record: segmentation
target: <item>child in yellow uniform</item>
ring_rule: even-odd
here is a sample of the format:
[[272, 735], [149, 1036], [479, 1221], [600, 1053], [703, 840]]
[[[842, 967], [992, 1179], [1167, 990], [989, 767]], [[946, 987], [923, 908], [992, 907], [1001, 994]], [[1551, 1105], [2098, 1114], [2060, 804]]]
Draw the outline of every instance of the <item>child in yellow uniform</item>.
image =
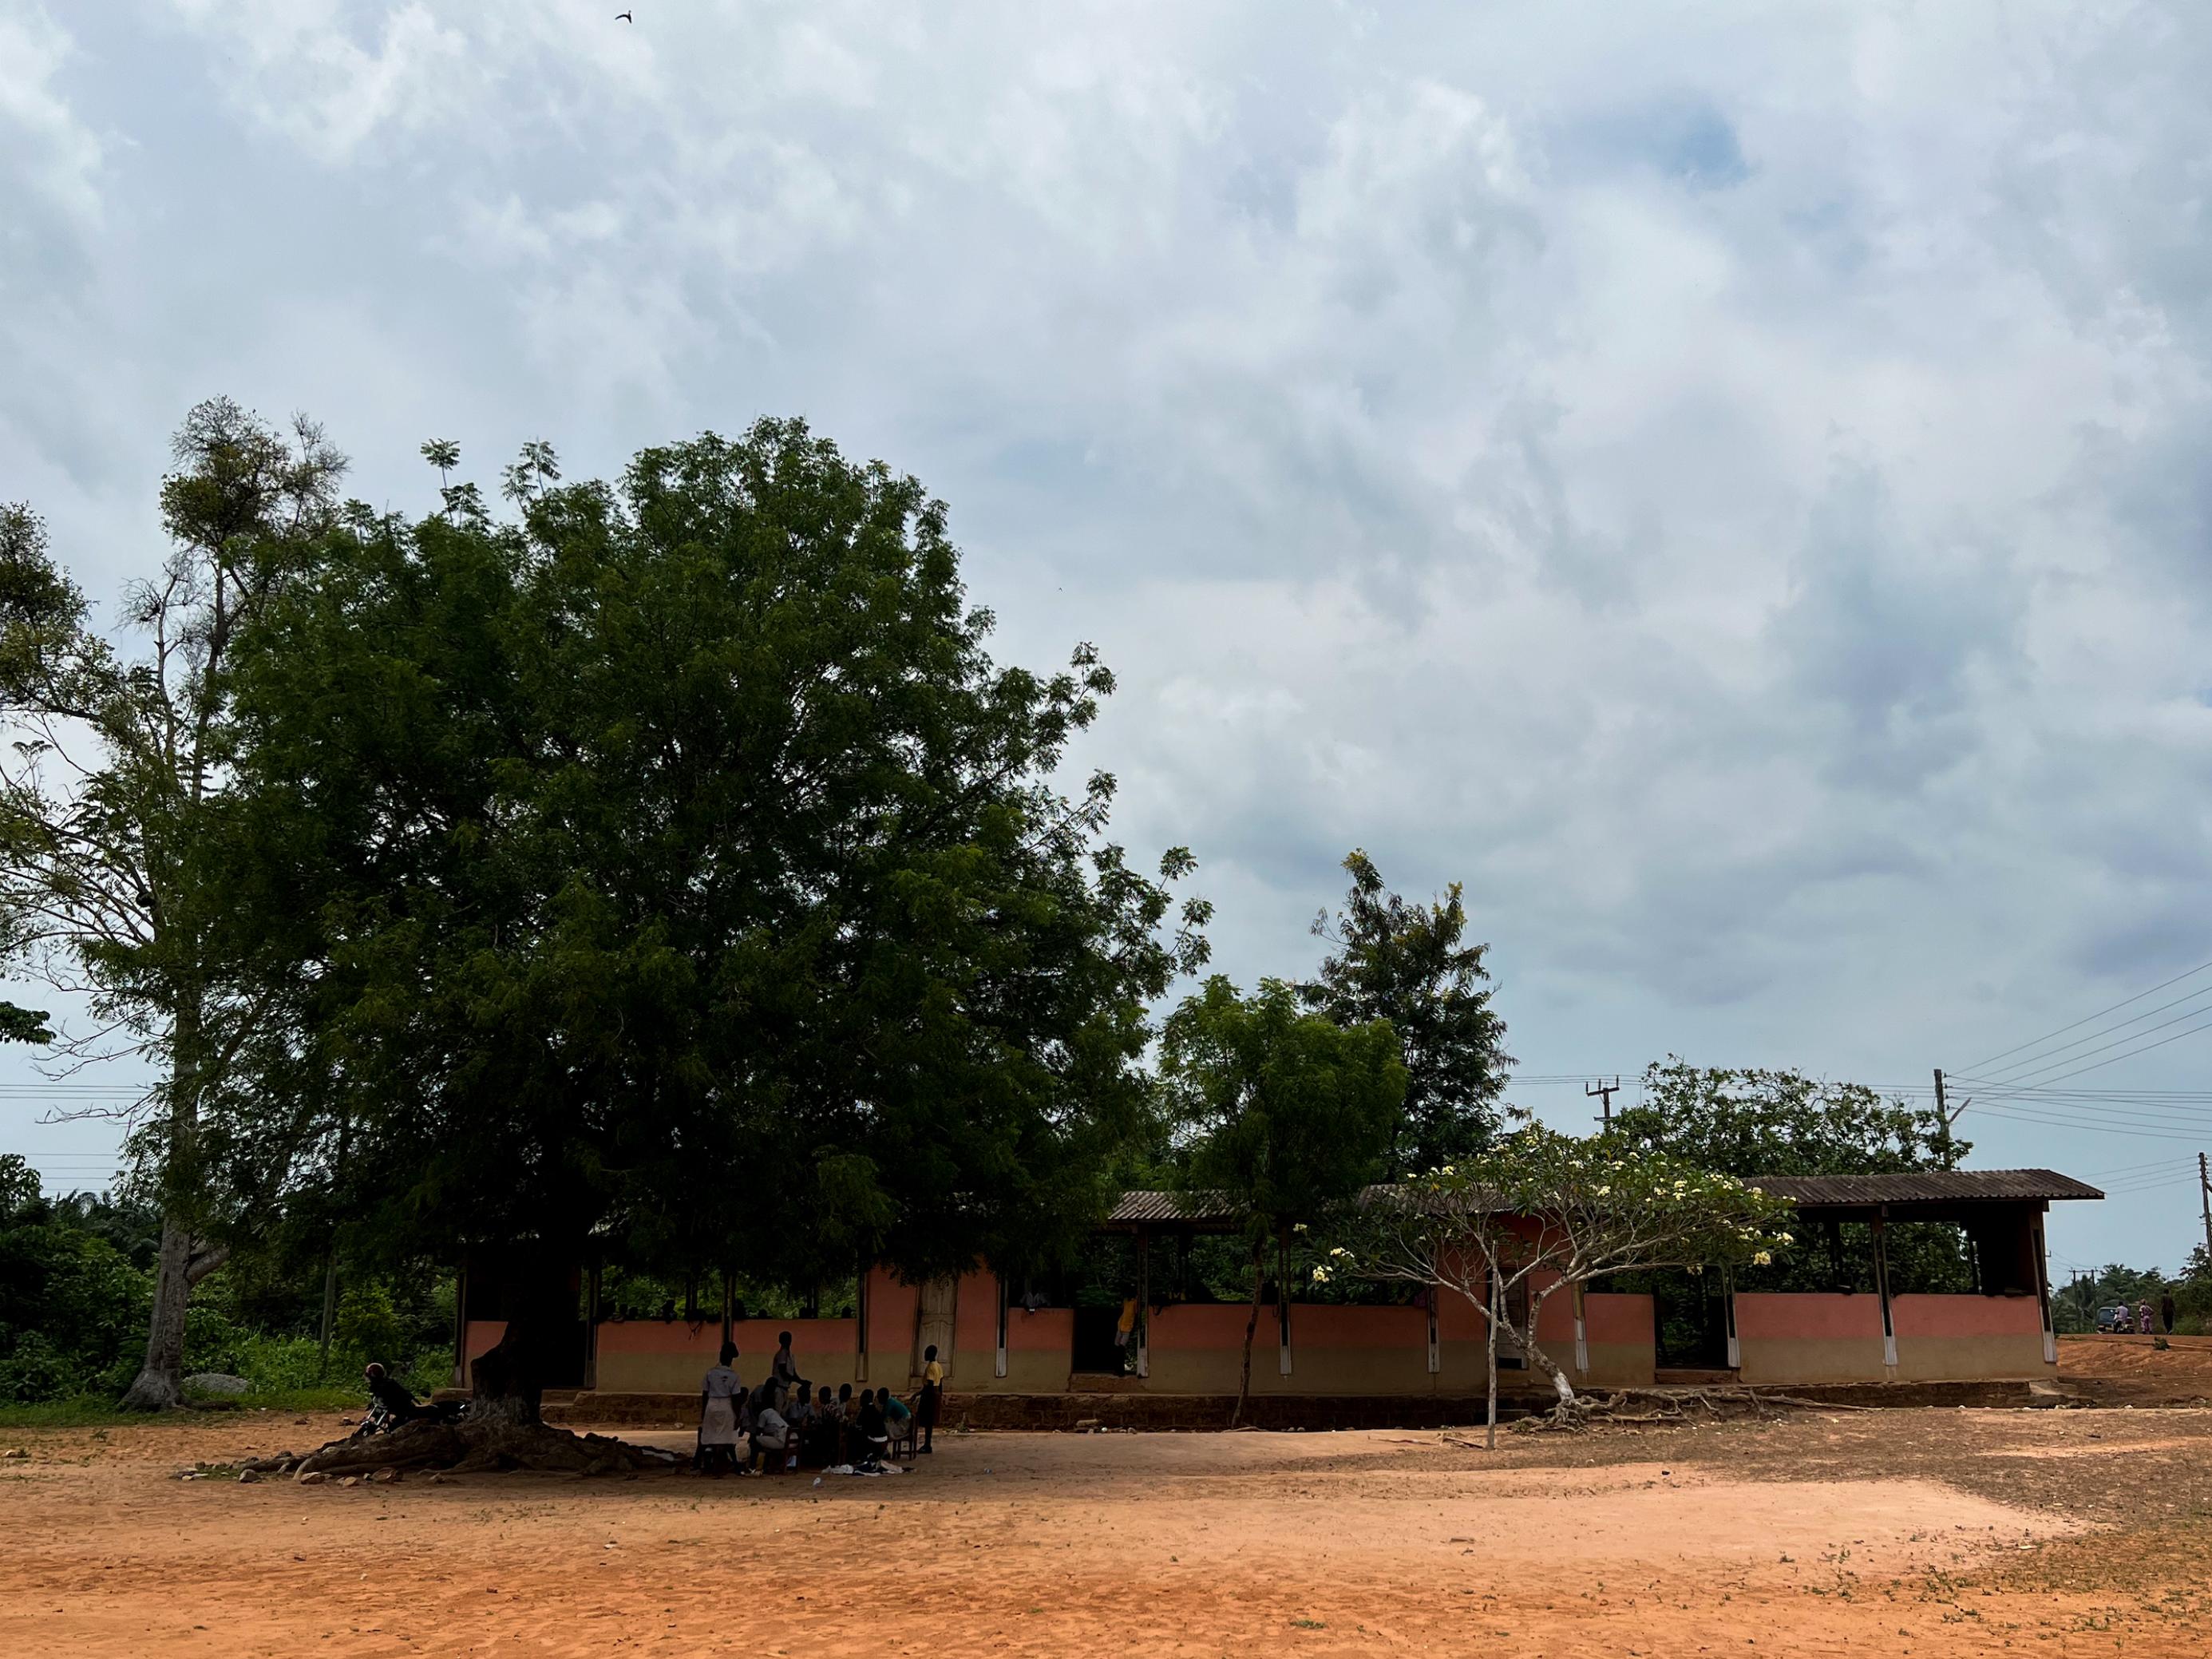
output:
[[933, 1452], [933, 1431], [939, 1415], [945, 1368], [939, 1360], [937, 1346], [930, 1345], [925, 1349], [922, 1387], [914, 1413], [915, 1426], [922, 1437], [922, 1443], [917, 1449], [918, 1455]]

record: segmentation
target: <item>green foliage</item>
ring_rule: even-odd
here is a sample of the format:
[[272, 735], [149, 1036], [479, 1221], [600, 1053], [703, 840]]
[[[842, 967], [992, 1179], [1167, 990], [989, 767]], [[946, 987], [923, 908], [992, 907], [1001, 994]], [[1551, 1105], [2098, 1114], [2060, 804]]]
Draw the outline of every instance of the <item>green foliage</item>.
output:
[[[1701, 1068], [1674, 1058], [1646, 1067], [1638, 1103], [1615, 1111], [1614, 1132], [1626, 1140], [1713, 1170], [1740, 1176], [1867, 1174], [1954, 1169], [1971, 1149], [1971, 1143], [1952, 1139], [1936, 1109], [1887, 1099], [1865, 1085], [1824, 1082], [1793, 1070]], [[1821, 1236], [1803, 1237], [1770, 1267], [1744, 1274], [1742, 1287], [1768, 1292], [1873, 1289], [1872, 1243], [1863, 1226], [1847, 1226], [1836, 1249]], [[1972, 1265], [1962, 1232], [1948, 1224], [1913, 1223], [1892, 1225], [1885, 1240], [1893, 1291], [1961, 1294], [1973, 1290]], [[1639, 1279], [1621, 1288], [1652, 1288]]]
[[[150, 1297], [159, 1216], [143, 1207], [85, 1195], [41, 1197], [37, 1176], [17, 1154], [0, 1155], [0, 1403], [64, 1401], [82, 1394], [99, 1395], [106, 1410], [135, 1371]], [[186, 1311], [183, 1370], [241, 1375], [254, 1385], [252, 1398], [337, 1383], [347, 1401], [358, 1401], [361, 1367], [374, 1358], [439, 1387], [449, 1379], [453, 1310], [453, 1279], [416, 1272], [389, 1280], [351, 1281], [341, 1300], [337, 1339], [325, 1373], [317, 1338], [321, 1281], [319, 1269], [284, 1280], [264, 1261], [246, 1255], [210, 1277]]]
[[110, 1240], [83, 1224], [83, 1212], [75, 1204], [42, 1198], [38, 1177], [18, 1154], [0, 1154], [0, 1401], [27, 1401], [105, 1388], [126, 1382], [131, 1338], [144, 1320], [150, 1281]]
[[1707, 1169], [1734, 1175], [1817, 1176], [1954, 1169], [1972, 1144], [1950, 1139], [1936, 1109], [1887, 1100], [1865, 1085], [1824, 1082], [1790, 1070], [1701, 1068], [1673, 1058], [1646, 1067], [1639, 1103], [1615, 1112], [1614, 1129], [1621, 1137]]
[[1357, 1027], [1386, 1020], [1397, 1034], [1407, 1079], [1402, 1109], [1392, 1133], [1383, 1178], [1395, 1179], [1465, 1157], [1490, 1145], [1499, 1129], [1497, 1102], [1513, 1059], [1504, 1051], [1504, 1025], [1492, 1007], [1483, 944], [1464, 944], [1467, 920], [1459, 883], [1450, 884], [1443, 901], [1421, 906], [1386, 890], [1381, 873], [1364, 851], [1355, 849], [1343, 862], [1352, 880], [1344, 910], [1333, 919], [1324, 911], [1311, 929], [1338, 948], [1322, 962], [1317, 980], [1298, 988], [1304, 1002], [1341, 1025]]
[[49, 1024], [47, 1013], [0, 1000], [0, 1042], [50, 1043], [55, 1039]]
[[[125, 586], [116, 618], [137, 638], [137, 649], [95, 627], [83, 594], [52, 557], [44, 525], [27, 506], [0, 507], [0, 969], [88, 991], [100, 1047], [86, 1056], [138, 1055], [160, 1073], [159, 1111], [139, 1126], [133, 1146], [161, 1199], [165, 1223], [179, 1246], [252, 1221], [281, 1171], [263, 1162], [241, 1182], [204, 1154], [201, 1109], [231, 1083], [230, 1064], [250, 1046], [283, 1048], [271, 1030], [284, 999], [233, 930], [230, 908], [211, 898], [210, 875], [235, 861], [221, 810], [234, 737], [228, 695], [232, 647], [264, 605], [308, 571], [333, 514], [344, 461], [304, 419], [283, 435], [226, 398], [196, 404], [172, 440], [176, 468], [160, 486], [160, 516], [169, 545], [159, 566]], [[149, 1409], [171, 1403], [193, 1252], [181, 1247], [164, 1253], [149, 1310], [146, 1364], [129, 1397]], [[253, 1147], [280, 1167], [291, 1148], [280, 1134]]]
[[639, 454], [618, 483], [564, 483], [550, 450], [533, 445], [506, 479], [520, 521], [499, 523], [456, 486], [443, 514], [413, 524], [358, 514], [319, 570], [257, 626], [240, 667], [240, 834], [255, 853], [233, 860], [229, 908], [283, 957], [298, 918], [310, 925], [280, 979], [315, 988], [287, 1050], [253, 1058], [270, 1085], [240, 1098], [234, 1133], [295, 1146], [303, 1174], [285, 1199], [348, 1217], [362, 1248], [413, 1253], [512, 1243], [556, 1271], [595, 1238], [627, 1266], [679, 1279], [709, 1268], [793, 1287], [848, 1277], [864, 1255], [921, 1276], [988, 1257], [1012, 1267], [1070, 1249], [1106, 1200], [1108, 1156], [1145, 1108], [1146, 1004], [1203, 957], [1203, 903], [1173, 908], [1166, 884], [1190, 868], [1179, 852], [1150, 880], [1103, 837], [1114, 784], [1102, 775], [1071, 801], [1049, 781], [1113, 683], [1087, 647], [1053, 677], [994, 665], [984, 649], [990, 615], [967, 606], [942, 505], [879, 465], [857, 466], [797, 422], [764, 422], [735, 442], [712, 436]]
[[1249, 1255], [1249, 1289], [1253, 1312], [1243, 1339], [1242, 1375], [1235, 1422], [1249, 1390], [1254, 1341], [1269, 1244], [1280, 1250], [1296, 1224], [1341, 1208], [1381, 1172], [1406, 1090], [1406, 1073], [1395, 1034], [1385, 1021], [1349, 1028], [1299, 1010], [1297, 991], [1286, 982], [1268, 979], [1247, 1000], [1225, 976], [1215, 975], [1170, 1015], [1162, 1035], [1161, 1068], [1168, 1103], [1188, 1155], [1178, 1174], [1186, 1188], [1224, 1198], [1240, 1218]]
[[2118, 1262], [2052, 1287], [2053, 1326], [2061, 1334], [2077, 1334], [2094, 1332], [2099, 1310], [2118, 1303], [2132, 1309], [2147, 1301], [2153, 1307], [2154, 1322], [2162, 1297], [2170, 1294], [2175, 1298], [2179, 1334], [2197, 1334], [2184, 1328], [2191, 1325], [2201, 1330], [2208, 1315], [2212, 1315], [2212, 1273], [2206, 1271], [2203, 1245], [2194, 1248], [2179, 1280], [2169, 1279], [2159, 1267], [2135, 1268]]
[[1189, 1147], [1182, 1178], [1188, 1189], [1223, 1194], [1244, 1219], [1248, 1239], [1255, 1247], [1278, 1238], [1294, 1223], [1323, 1215], [1352, 1198], [1381, 1171], [1407, 1082], [1395, 1036], [1385, 1022], [1346, 1029], [1317, 1015], [1301, 1014], [1293, 987], [1269, 979], [1248, 1000], [1224, 976], [1215, 975], [1168, 1017], [1160, 1064]]
[[1538, 1345], [1535, 1334], [1544, 1302], [1560, 1290], [1622, 1273], [1678, 1267], [1700, 1273], [1714, 1267], [1765, 1266], [1792, 1243], [1793, 1206], [1726, 1175], [1616, 1135], [1577, 1139], [1530, 1121], [1486, 1152], [1401, 1182], [1334, 1221], [1328, 1259], [1312, 1271], [1317, 1283], [1347, 1276], [1450, 1287], [1478, 1308], [1512, 1306], [1514, 1286], [1527, 1284], [1526, 1313], [1514, 1321], [1517, 1345], [1568, 1400], [1572, 1395], [1563, 1371]]

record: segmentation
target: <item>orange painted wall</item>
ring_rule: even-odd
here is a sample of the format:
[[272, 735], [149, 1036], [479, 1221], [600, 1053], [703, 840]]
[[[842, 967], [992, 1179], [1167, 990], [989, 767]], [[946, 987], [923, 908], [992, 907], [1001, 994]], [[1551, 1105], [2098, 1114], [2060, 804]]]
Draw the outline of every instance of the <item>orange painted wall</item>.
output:
[[[1314, 1349], [1408, 1348], [1420, 1354], [1425, 1364], [1428, 1316], [1424, 1309], [1402, 1306], [1356, 1306], [1293, 1304], [1289, 1322], [1295, 1354]], [[1243, 1323], [1237, 1325], [1237, 1343], [1241, 1345]]]
[[1898, 1337], [1953, 1338], [2024, 1335], [2041, 1336], [2042, 1319], [2040, 1305], [2033, 1297], [1989, 1297], [1976, 1295], [1901, 1295], [1893, 1298], [1893, 1324]]
[[962, 1276], [957, 1286], [954, 1322], [954, 1346], [959, 1351], [988, 1350], [994, 1352], [997, 1347], [999, 1281], [994, 1273], [973, 1273]]
[[1592, 1344], [1651, 1345], [1655, 1340], [1653, 1298], [1646, 1293], [1590, 1293], [1584, 1297], [1587, 1340]]
[[[1174, 1304], [1158, 1310], [1151, 1316], [1149, 1344], [1152, 1352], [1241, 1350], [1246, 1322], [1249, 1315], [1249, 1306], [1224, 1304]], [[1274, 1346], [1279, 1340], [1279, 1322], [1273, 1305], [1263, 1306], [1255, 1339], [1255, 1349]]]
[[[1547, 1353], [1561, 1357], [1561, 1364], [1570, 1364], [1574, 1332], [1574, 1298], [1571, 1288], [1562, 1287], [1551, 1290], [1538, 1315], [1536, 1338]], [[1531, 1283], [1532, 1298], [1540, 1286]]]
[[1440, 1340], [1448, 1342], [1462, 1341], [1480, 1343], [1485, 1340], [1485, 1318], [1481, 1310], [1474, 1303], [1457, 1291], [1448, 1287], [1439, 1287], [1437, 1291]]
[[[896, 1368], [897, 1379], [902, 1379], [910, 1360], [919, 1298], [919, 1287], [902, 1283], [885, 1267], [872, 1268], [867, 1279], [866, 1301], [871, 1376], [879, 1368]], [[893, 1369], [882, 1369], [884, 1380], [895, 1380]]]
[[1007, 1329], [1008, 1352], [1056, 1353], [1064, 1357], [1072, 1354], [1074, 1316], [1071, 1309], [1051, 1308], [1030, 1312], [1018, 1305], [1009, 1310]]
[[1738, 1336], [1744, 1340], [1871, 1339], [1879, 1343], [1883, 1334], [1879, 1298], [1872, 1294], [1796, 1293], [1738, 1293], [1735, 1298]]

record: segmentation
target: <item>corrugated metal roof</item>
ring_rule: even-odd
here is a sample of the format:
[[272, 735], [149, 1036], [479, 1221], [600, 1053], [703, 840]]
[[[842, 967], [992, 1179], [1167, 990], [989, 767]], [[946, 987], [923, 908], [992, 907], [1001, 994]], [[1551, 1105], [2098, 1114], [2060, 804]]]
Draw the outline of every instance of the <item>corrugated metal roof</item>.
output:
[[[1747, 1183], [1806, 1207], [1866, 1207], [1878, 1206], [2102, 1200], [2102, 1191], [2077, 1180], [2048, 1170], [1924, 1171], [1831, 1176], [1747, 1176]], [[1224, 1194], [1127, 1190], [1104, 1219], [1108, 1226], [1152, 1224], [1218, 1225], [1234, 1220], [1236, 1211]], [[1386, 1188], [1371, 1188], [1363, 1196], [1370, 1199]]]
[[2048, 1170], [2032, 1170], [1925, 1171], [1823, 1176], [1751, 1176], [1747, 1183], [1803, 1206], [1863, 1206], [1871, 1205], [2099, 1200], [2104, 1193], [2081, 1182]]
[[1235, 1213], [1224, 1194], [1126, 1190], [1105, 1218], [1108, 1224], [1126, 1224], [1145, 1223], [1196, 1223], [1227, 1220]]

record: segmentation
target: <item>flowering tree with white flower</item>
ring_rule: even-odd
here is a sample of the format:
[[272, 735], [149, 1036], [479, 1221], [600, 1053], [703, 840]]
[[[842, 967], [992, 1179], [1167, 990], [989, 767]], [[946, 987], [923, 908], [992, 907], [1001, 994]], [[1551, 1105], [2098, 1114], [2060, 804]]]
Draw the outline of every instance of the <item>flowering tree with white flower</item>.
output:
[[[1536, 1340], [1542, 1308], [1552, 1296], [1613, 1273], [1665, 1267], [1690, 1269], [1764, 1264], [1789, 1243], [1791, 1206], [1737, 1181], [1611, 1137], [1576, 1139], [1529, 1121], [1490, 1152], [1371, 1193], [1335, 1230], [1341, 1236], [1314, 1276], [1321, 1283], [1339, 1276], [1411, 1282], [1455, 1291], [1484, 1313], [1486, 1331], [1489, 1443], [1496, 1443], [1498, 1333], [1503, 1328], [1556, 1391], [1560, 1420], [1578, 1415], [1579, 1404], [1567, 1375]], [[1509, 1313], [1515, 1289], [1527, 1285], [1526, 1312], [1516, 1324]]]

